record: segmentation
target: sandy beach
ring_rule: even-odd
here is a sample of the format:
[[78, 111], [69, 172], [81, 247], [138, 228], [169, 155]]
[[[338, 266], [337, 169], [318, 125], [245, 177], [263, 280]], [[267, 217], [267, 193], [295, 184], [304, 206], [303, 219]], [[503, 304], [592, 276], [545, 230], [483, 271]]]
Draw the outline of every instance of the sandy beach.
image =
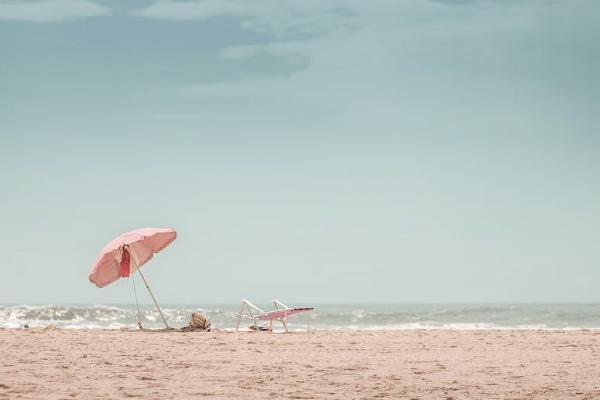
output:
[[99, 330], [63, 330], [47, 328], [43, 329], [0, 330], [0, 399], [98, 399], [131, 398], [157, 399], [221, 398], [362, 399], [386, 398], [405, 399], [600, 399], [600, 331], [443, 331], [316, 332], [309, 334], [232, 333], [103, 331]]

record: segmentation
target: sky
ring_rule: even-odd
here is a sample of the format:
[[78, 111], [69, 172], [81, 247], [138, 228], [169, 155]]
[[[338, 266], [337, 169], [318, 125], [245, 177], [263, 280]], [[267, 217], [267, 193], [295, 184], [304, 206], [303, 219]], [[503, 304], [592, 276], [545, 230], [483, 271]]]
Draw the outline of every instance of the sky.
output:
[[143, 268], [161, 303], [234, 303], [245, 297], [261, 302], [275, 297], [289, 303], [348, 302], [600, 302], [600, 2], [593, 0], [445, 0], [343, 1], [297, 0], [190, 0], [182, 1], [0, 0], [0, 303], [132, 303], [132, 285], [125, 279], [99, 290], [86, 279], [100, 249], [116, 235], [143, 226], [174, 227], [179, 238]]

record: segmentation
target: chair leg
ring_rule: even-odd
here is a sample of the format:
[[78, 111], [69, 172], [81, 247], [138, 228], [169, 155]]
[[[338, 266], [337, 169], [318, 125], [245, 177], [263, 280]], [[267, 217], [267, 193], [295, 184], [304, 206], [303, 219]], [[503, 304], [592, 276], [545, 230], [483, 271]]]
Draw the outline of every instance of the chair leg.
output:
[[286, 318], [284, 318], [281, 320], [284, 327], [285, 333], [288, 333], [288, 329], [287, 325]]
[[238, 320], [236, 327], [236, 332], [239, 331], [239, 327], [241, 322], [242, 317], [241, 316], [243, 312], [244, 308], [244, 302], [242, 302], [242, 303], [239, 315]]

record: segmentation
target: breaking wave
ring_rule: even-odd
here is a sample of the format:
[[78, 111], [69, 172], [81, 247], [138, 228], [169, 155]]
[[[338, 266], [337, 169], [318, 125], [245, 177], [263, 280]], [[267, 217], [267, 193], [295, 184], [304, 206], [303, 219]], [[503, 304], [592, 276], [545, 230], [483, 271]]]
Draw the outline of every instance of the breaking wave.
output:
[[[312, 328], [330, 330], [397, 330], [436, 329], [474, 330], [505, 329], [600, 329], [600, 304], [405, 304], [391, 305], [375, 304], [353, 305], [317, 305], [313, 312], [289, 319], [290, 329], [304, 329], [309, 322]], [[129, 305], [0, 305], [0, 328], [46, 327], [50, 326], [72, 329], [108, 329], [135, 328], [137, 319], [135, 306]], [[236, 313], [239, 306], [230, 304], [200, 307], [191, 305], [172, 305], [164, 307], [163, 312], [172, 327], [184, 327], [189, 320], [192, 312], [201, 312], [209, 318], [214, 326], [226, 329], [234, 328], [237, 321]], [[163, 326], [158, 310], [145, 304], [140, 310], [140, 316], [144, 326], [148, 328], [159, 328]]]

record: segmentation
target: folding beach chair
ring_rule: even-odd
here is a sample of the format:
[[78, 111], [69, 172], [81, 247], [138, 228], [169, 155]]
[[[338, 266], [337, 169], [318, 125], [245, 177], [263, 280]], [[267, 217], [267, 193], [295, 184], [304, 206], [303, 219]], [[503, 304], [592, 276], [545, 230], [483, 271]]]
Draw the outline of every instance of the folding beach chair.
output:
[[[272, 331], [272, 325], [275, 320], [281, 322], [286, 333], [288, 333], [287, 318], [288, 317], [298, 313], [314, 310], [312, 307], [292, 308], [275, 299], [273, 301], [273, 311], [264, 311], [247, 300], [243, 299], [241, 303], [241, 308], [240, 312], [236, 314], [238, 318], [236, 329], [238, 331], [242, 319], [252, 320], [253, 324], [253, 328], [258, 331], [261, 330], [265, 330]], [[259, 325], [259, 321], [268, 321], [269, 323], [268, 329], [264, 326]], [[309, 321], [307, 324], [307, 332], [309, 332]]]

